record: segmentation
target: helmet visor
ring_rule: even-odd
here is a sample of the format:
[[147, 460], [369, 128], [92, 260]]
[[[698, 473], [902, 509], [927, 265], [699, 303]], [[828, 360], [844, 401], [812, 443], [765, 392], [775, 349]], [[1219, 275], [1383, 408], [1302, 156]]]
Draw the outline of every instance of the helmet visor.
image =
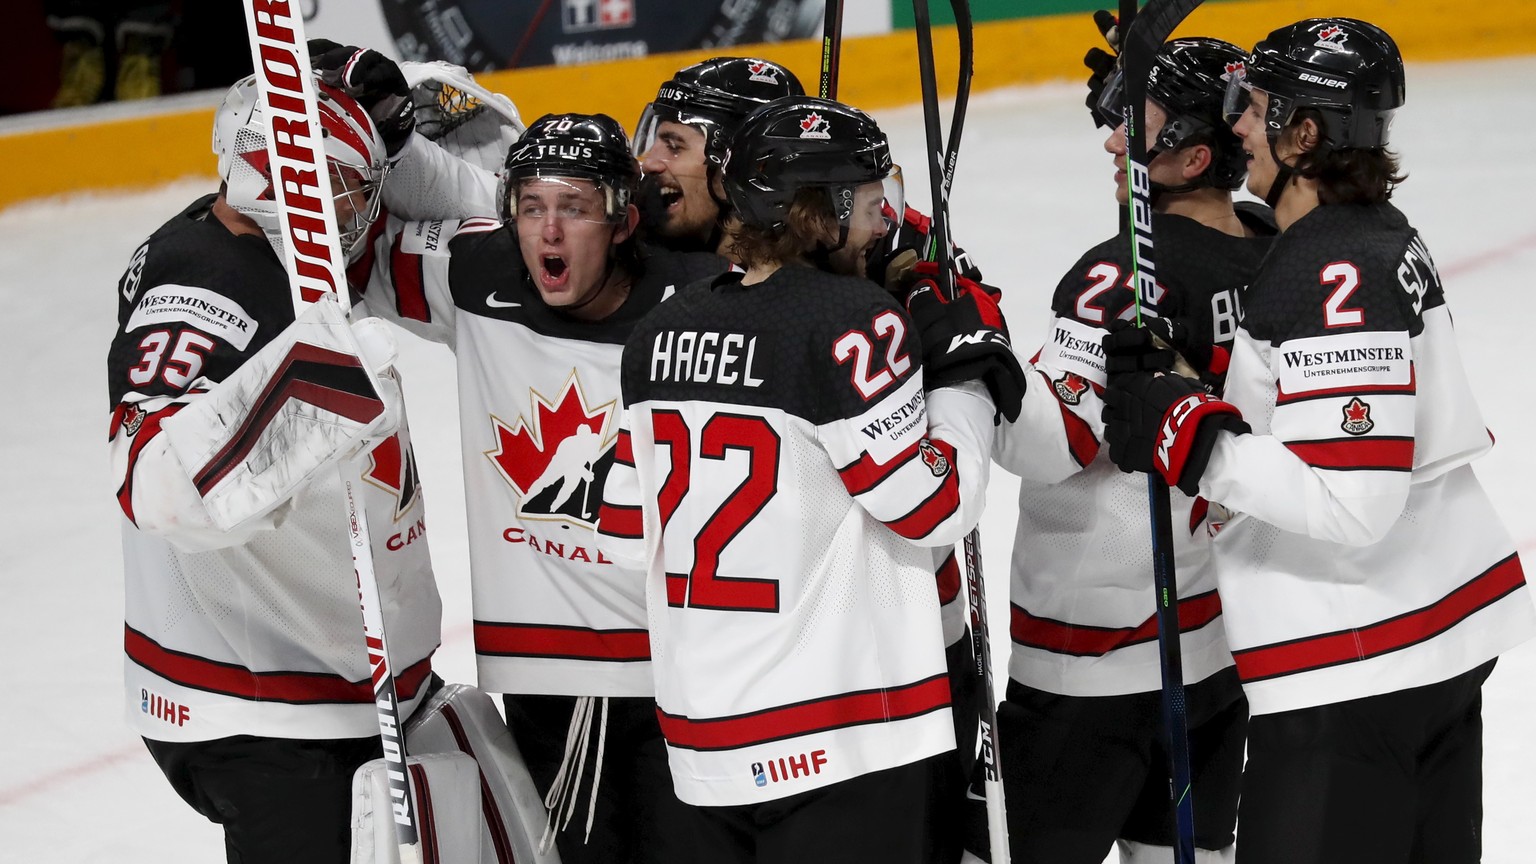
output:
[[574, 177], [536, 175], [515, 180], [510, 184], [508, 208], [512, 218], [520, 231], [538, 231], [547, 223], [571, 224], [583, 222], [611, 224], [624, 219], [625, 207], [619, 205], [607, 184], [596, 180]]
[[1227, 85], [1223, 103], [1223, 116], [1228, 125], [1235, 125], [1251, 105], [1253, 85], [1248, 78], [1246, 67], [1229, 72], [1227, 79]]

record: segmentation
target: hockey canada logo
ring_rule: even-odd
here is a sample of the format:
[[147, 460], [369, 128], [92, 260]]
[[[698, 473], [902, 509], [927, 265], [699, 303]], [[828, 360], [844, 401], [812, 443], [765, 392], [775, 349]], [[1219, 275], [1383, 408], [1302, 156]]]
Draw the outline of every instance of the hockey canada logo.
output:
[[1339, 54], [1349, 49], [1345, 44], [1349, 36], [1340, 26], [1332, 25], [1318, 31], [1318, 39], [1315, 44], [1316, 47]]
[[394, 520], [398, 522], [414, 507], [420, 496], [419, 476], [413, 453], [409, 445], [403, 443], [398, 433], [375, 446], [369, 454], [370, 467], [363, 477], [369, 484], [388, 492], [396, 498]]
[[776, 86], [779, 82], [776, 70], [774, 66], [762, 60], [753, 60], [747, 66], [750, 80]]
[[944, 476], [950, 469], [950, 462], [929, 440], [925, 439], [919, 443], [919, 456], [935, 477]]
[[830, 139], [829, 122], [817, 112], [811, 112], [800, 121], [801, 130], [800, 139]]
[[1063, 403], [1074, 406], [1080, 404], [1082, 396], [1089, 388], [1087, 381], [1079, 375], [1070, 372], [1065, 374], [1060, 378], [1052, 382], [1055, 391], [1058, 397]]
[[148, 414], [136, 405], [126, 405], [122, 415], [122, 427], [129, 437], [134, 437]]
[[1246, 66], [1244, 61], [1237, 60], [1226, 63], [1223, 75], [1221, 76], [1221, 80], [1226, 81], [1230, 80], [1234, 75], [1238, 75], [1245, 72]]
[[1370, 418], [1370, 405], [1362, 401], [1355, 396], [1343, 409], [1344, 420], [1341, 425], [1342, 430], [1352, 435], [1363, 435], [1371, 431], [1375, 425], [1374, 421]]
[[613, 461], [611, 425], [617, 404], [613, 401], [590, 408], [574, 369], [553, 402], [539, 393], [532, 392], [531, 414], [519, 416], [511, 426], [492, 416], [497, 447], [485, 454], [519, 495], [518, 516], [526, 518], [566, 522], [589, 527], [595, 523], [605, 479]]

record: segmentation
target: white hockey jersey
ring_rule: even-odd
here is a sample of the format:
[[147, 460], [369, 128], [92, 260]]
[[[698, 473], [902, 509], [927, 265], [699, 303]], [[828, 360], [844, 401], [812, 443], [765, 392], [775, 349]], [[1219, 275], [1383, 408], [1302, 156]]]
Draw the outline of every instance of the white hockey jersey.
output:
[[[1030, 366], [1022, 416], [999, 431], [993, 455], [1001, 467], [1020, 476], [1019, 516], [1011, 563], [1010, 678], [1027, 686], [1064, 695], [1091, 697], [1149, 692], [1161, 685], [1147, 479], [1119, 471], [1102, 445], [1104, 364], [1101, 342], [1111, 322], [1133, 315], [1129, 237], [1121, 234], [1089, 250], [1057, 284], [1048, 335]], [[1216, 347], [1212, 366], [1221, 367], [1236, 329], [1234, 297], [1252, 275], [1269, 243], [1268, 237], [1233, 237], [1184, 217], [1157, 214], [1155, 223], [1160, 285], [1167, 284], [1161, 312], [1204, 330]], [[1184, 682], [1196, 683], [1231, 665], [1204, 522], [1206, 502], [1170, 491]], [[1260, 233], [1273, 233], [1249, 210], [1244, 215]]]
[[1252, 426], [1252, 435], [1222, 434], [1200, 483], [1201, 494], [1233, 511], [1230, 520], [1218, 523], [1214, 550], [1229, 638], [1253, 713], [1268, 713], [1326, 704], [1440, 682], [1475, 667], [1536, 633], [1536, 613], [1515, 548], [1469, 464], [1492, 446], [1461, 362], [1437, 271], [1422, 240], [1395, 207], [1320, 206], [1283, 233], [1244, 299], [1225, 395]]
[[[349, 540], [347, 513], [336, 468], [325, 470], [277, 510], [225, 531], [210, 515], [203, 498], [217, 471], [263, 463], [270, 429], [291, 422], [296, 400], [343, 412], [374, 399], [357, 378], [364, 371], [318, 362], [308, 347], [291, 342], [294, 317], [283, 267], [263, 235], [234, 236], [209, 214], [211, 195], [172, 219], [140, 247], [119, 286], [119, 327], [108, 358], [108, 382], [113, 406], [109, 438], [118, 499], [122, 510], [125, 572], [125, 708], [131, 727], [145, 738], [193, 742], [241, 734], [293, 738], [352, 738], [378, 734], [377, 718]], [[424, 512], [408, 431], [374, 447], [359, 506], [370, 524], [375, 565], [403, 717], [416, 706], [439, 639], [440, 603], [430, 567]], [[216, 466], [191, 479], [161, 425], [205, 397], [268, 345], [289, 355]]]
[[689, 287], [640, 323], [625, 349], [623, 379], [627, 424], [605, 492], [599, 530], [615, 552], [646, 571], [658, 707], [677, 796], [697, 805], [733, 805], [771, 800], [925, 758], [955, 747], [932, 548], [956, 542], [978, 520], [983, 503], [994, 408], [978, 384], [923, 394], [919, 352], [909, 319], [872, 283], [794, 265], [750, 287], [735, 273]]
[[364, 298], [369, 310], [425, 337], [448, 344], [456, 353], [479, 686], [490, 692], [630, 697], [653, 694], [642, 579], [620, 568], [590, 541], [620, 425], [619, 366], [623, 343], [637, 320], [680, 285], [727, 269], [719, 256], [662, 254], [645, 257], [645, 271], [618, 312], [599, 322], [583, 322], [548, 308], [529, 279], [515, 238], [498, 220], [403, 222], [392, 218], [376, 239], [366, 262], [372, 273]]

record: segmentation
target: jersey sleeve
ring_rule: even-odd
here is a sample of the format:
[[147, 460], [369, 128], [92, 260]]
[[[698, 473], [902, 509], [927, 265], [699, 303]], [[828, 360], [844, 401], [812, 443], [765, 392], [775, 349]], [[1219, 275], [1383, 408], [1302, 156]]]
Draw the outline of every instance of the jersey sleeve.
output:
[[1110, 323], [1132, 312], [1134, 300], [1122, 262], [1108, 252], [1113, 240], [1091, 250], [1060, 280], [1052, 300], [1053, 316], [1038, 353], [1026, 367], [1028, 382], [1019, 419], [999, 428], [992, 457], [1006, 470], [1030, 481], [1049, 484], [1063, 482], [1095, 460], [1102, 445], [1102, 396], [1106, 380], [1102, 341]]
[[452, 293], [450, 279], [454, 254], [468, 255], [480, 238], [501, 225], [493, 219], [406, 221], [390, 216], [382, 231], [377, 232], [366, 254], [366, 284], [360, 285], [361, 301], [368, 314], [385, 318], [424, 338], [453, 346], [457, 312]]
[[390, 212], [406, 219], [426, 220], [439, 219], [466, 219], [477, 216], [492, 217], [499, 211], [495, 197], [497, 182], [495, 174], [454, 154], [420, 134], [413, 134], [391, 168], [382, 192], [384, 203]]
[[626, 410], [622, 413], [621, 427], [614, 447], [614, 460], [606, 478], [596, 526], [597, 546], [613, 558], [616, 564], [634, 570], [644, 570], [646, 561], [643, 508], [643, 497], [634, 454], [631, 413]]
[[[1347, 545], [1367, 545], [1379, 541], [1403, 514], [1416, 459], [1418, 381], [1413, 333], [1421, 328], [1418, 313], [1399, 296], [1396, 277], [1382, 268], [1343, 259], [1292, 273], [1284, 287], [1291, 324], [1273, 331], [1268, 372], [1275, 397], [1267, 433], [1236, 436], [1223, 432], [1199, 486], [1205, 497], [1291, 532]], [[1234, 353], [1234, 370], [1240, 355], [1255, 351], [1252, 334], [1240, 334]]]
[[[848, 492], [865, 511], [900, 535], [920, 545], [935, 546], [956, 543], [980, 521], [992, 447], [994, 408], [983, 386], [974, 382], [925, 393], [918, 349], [910, 320], [891, 304], [852, 319], [860, 324], [829, 341], [826, 348], [837, 367], [824, 380], [830, 403], [841, 407], [837, 417], [818, 426], [817, 433]], [[878, 358], [884, 365], [874, 374]]]

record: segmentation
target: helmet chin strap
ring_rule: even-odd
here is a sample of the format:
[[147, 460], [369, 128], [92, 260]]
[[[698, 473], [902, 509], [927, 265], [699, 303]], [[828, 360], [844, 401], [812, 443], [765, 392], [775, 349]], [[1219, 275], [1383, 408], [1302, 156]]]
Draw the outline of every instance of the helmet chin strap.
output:
[[1276, 209], [1285, 189], [1289, 184], [1295, 172], [1295, 168], [1280, 158], [1276, 150], [1276, 139], [1270, 138], [1268, 142], [1270, 154], [1277, 167], [1277, 172], [1270, 188], [1264, 197], [1264, 201], [1272, 210]]

